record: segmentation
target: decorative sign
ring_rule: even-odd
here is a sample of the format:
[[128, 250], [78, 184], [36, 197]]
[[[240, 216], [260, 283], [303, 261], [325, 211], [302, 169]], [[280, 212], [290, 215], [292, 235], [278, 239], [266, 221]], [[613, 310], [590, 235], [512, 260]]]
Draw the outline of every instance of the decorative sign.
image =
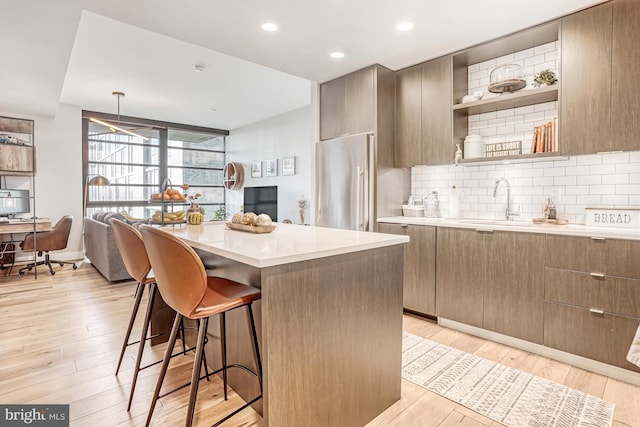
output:
[[510, 141], [512, 142], [492, 143], [487, 143], [485, 149], [485, 157], [498, 157], [516, 155], [522, 155], [522, 141]]
[[608, 208], [586, 208], [586, 225], [596, 227], [632, 228], [640, 228], [640, 209]]

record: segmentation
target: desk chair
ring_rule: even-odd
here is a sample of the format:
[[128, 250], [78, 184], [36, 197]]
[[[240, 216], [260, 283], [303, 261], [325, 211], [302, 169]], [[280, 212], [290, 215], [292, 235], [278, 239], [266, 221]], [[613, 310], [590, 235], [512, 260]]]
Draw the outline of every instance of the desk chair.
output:
[[[150, 423], [163, 383], [177, 335], [180, 323], [183, 317], [200, 320], [195, 357], [190, 385], [190, 395], [185, 426], [192, 426], [199, 380], [202, 360], [206, 333], [210, 316], [219, 315], [220, 323], [222, 367], [212, 373], [221, 372], [223, 377], [224, 399], [227, 400], [227, 369], [231, 367], [240, 368], [257, 377], [261, 391], [259, 395], [223, 418], [213, 426], [219, 425], [255, 402], [262, 397], [262, 370], [253, 313], [251, 306], [253, 302], [260, 299], [261, 293], [259, 289], [221, 278], [207, 276], [202, 262], [193, 249], [173, 235], [159, 229], [144, 225], [140, 230], [155, 274], [158, 288], [165, 302], [177, 312], [163, 360], [147, 419], [146, 426]], [[240, 365], [227, 365], [226, 356], [226, 341], [225, 312], [246, 306], [252, 338], [252, 346], [256, 372]]]
[[44, 252], [45, 259], [34, 263], [31, 263], [19, 270], [19, 275], [24, 275], [26, 270], [30, 271], [39, 265], [47, 265], [51, 276], [55, 274], [51, 263], [58, 263], [61, 267], [65, 264], [71, 264], [74, 270], [78, 268], [74, 262], [50, 260], [50, 251], [61, 250], [66, 248], [73, 220], [73, 216], [69, 215], [65, 215], [52, 227], [51, 231], [42, 232], [32, 233], [28, 234], [20, 245], [22, 251], [37, 251], [37, 256], [42, 256]]

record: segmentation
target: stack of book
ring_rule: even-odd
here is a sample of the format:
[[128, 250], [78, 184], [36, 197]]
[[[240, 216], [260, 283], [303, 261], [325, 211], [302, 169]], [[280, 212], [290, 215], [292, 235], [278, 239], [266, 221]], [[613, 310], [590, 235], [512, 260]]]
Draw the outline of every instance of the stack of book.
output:
[[534, 130], [531, 148], [531, 153], [556, 152], [558, 151], [557, 135], [557, 118], [547, 123], [535, 127]]

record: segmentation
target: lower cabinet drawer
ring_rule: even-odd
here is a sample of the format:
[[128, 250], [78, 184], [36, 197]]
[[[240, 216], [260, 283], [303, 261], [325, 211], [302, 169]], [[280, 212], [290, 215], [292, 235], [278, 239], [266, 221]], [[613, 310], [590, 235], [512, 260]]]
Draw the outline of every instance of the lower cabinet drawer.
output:
[[600, 314], [592, 312], [588, 309], [560, 304], [546, 301], [544, 309], [544, 345], [550, 347], [599, 361], [633, 371], [640, 372], [640, 368], [626, 361], [626, 357], [640, 320], [607, 313]]
[[588, 273], [559, 269], [545, 268], [545, 300], [579, 306], [587, 308], [595, 308], [609, 312], [616, 312], [615, 308], [616, 302], [616, 279], [608, 276], [595, 276]]
[[640, 280], [634, 279], [616, 278], [617, 288], [617, 295], [616, 308], [613, 312], [625, 315], [640, 318]]

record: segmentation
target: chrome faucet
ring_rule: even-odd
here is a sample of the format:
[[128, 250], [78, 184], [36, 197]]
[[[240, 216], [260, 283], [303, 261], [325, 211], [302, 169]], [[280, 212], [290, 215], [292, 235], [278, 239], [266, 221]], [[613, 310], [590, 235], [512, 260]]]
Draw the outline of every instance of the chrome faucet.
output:
[[520, 212], [511, 212], [511, 195], [510, 182], [505, 178], [503, 177], [496, 181], [494, 186], [493, 197], [496, 198], [498, 188], [501, 182], [505, 182], [504, 183], [506, 187], [507, 199], [506, 204], [505, 219], [509, 221], [514, 217], [520, 216]]

